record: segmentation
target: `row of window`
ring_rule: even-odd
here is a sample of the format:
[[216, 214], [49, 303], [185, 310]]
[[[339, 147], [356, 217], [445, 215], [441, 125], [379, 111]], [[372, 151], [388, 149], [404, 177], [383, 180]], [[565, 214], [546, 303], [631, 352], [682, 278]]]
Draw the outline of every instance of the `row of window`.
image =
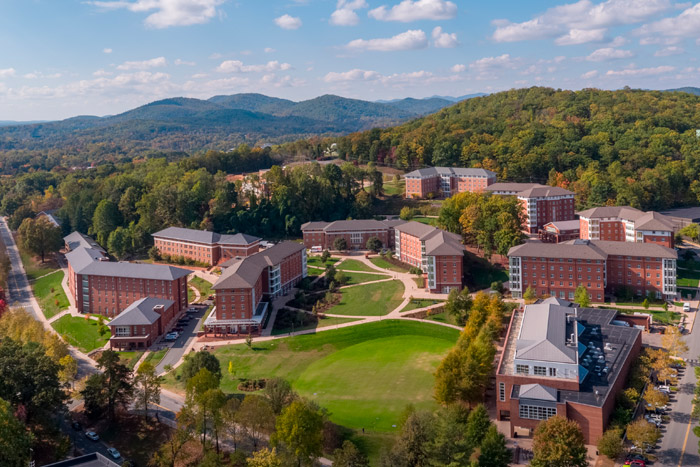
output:
[[[532, 374], [538, 376], [544, 376], [557, 377], [557, 368], [553, 367], [550, 367], [534, 365], [532, 367]], [[518, 364], [516, 366], [516, 373], [523, 375], [530, 375], [530, 365]]]
[[557, 414], [557, 411], [555, 407], [545, 407], [526, 405], [519, 405], [519, 416], [521, 419], [542, 420], [547, 420]]

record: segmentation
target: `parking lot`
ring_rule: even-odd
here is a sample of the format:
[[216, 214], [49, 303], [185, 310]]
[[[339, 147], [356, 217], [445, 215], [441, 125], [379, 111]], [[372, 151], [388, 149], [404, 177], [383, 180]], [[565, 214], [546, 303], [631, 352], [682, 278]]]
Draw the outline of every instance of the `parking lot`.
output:
[[201, 304], [193, 304], [189, 307], [197, 309], [197, 313], [186, 313], [191, 319], [185, 324], [175, 326], [183, 329], [174, 341], [169, 341], [161, 340], [160, 346], [167, 346], [170, 348], [161, 361], [157, 364], [156, 371], [163, 374], [165, 366], [169, 365], [174, 366], [182, 357], [186, 351], [192, 344], [196, 338], [198, 328], [201, 321], [205, 316], [205, 312], [208, 308], [209, 304], [205, 303]]

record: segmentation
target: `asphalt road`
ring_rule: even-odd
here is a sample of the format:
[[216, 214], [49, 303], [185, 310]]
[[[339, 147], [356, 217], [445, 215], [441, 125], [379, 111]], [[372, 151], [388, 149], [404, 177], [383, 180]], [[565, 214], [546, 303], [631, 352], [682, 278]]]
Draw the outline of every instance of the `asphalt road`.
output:
[[183, 331], [176, 341], [172, 342], [170, 349], [156, 367], [156, 372], [160, 374], [164, 373], [164, 369], [166, 365], [174, 366], [182, 357], [186, 351], [192, 344], [196, 337], [198, 327], [201, 320], [204, 319], [204, 311], [208, 308], [204, 307], [198, 307], [199, 311], [196, 313], [189, 313], [188, 315], [192, 318], [188, 324], [184, 327]]
[[655, 454], [657, 458], [653, 465], [657, 467], [663, 467], [700, 466], [700, 458], [698, 451], [698, 438], [691, 429], [698, 423], [697, 419], [691, 422], [690, 415], [692, 408], [693, 393], [696, 382], [694, 368], [698, 363], [693, 363], [692, 360], [697, 360], [700, 353], [700, 323], [696, 321], [692, 334], [686, 336], [686, 341], [689, 347], [689, 351], [684, 357], [691, 360], [679, 379], [679, 390], [672, 399], [670, 404], [671, 410], [671, 421], [662, 429], [663, 435], [659, 449]]

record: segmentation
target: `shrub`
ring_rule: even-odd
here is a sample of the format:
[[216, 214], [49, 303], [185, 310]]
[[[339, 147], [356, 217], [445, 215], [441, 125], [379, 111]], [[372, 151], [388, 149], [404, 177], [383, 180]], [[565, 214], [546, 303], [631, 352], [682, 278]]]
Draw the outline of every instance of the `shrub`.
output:
[[603, 454], [612, 460], [615, 460], [623, 451], [622, 432], [622, 428], [610, 428], [604, 432], [603, 436], [599, 440], [597, 444], [598, 450]]

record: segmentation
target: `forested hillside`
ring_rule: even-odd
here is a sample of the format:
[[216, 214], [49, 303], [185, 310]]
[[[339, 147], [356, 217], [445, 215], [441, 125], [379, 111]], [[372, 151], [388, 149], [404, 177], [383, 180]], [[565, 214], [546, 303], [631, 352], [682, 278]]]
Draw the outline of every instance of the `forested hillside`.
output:
[[564, 91], [545, 88], [530, 88], [503, 92], [467, 100], [433, 114], [393, 128], [371, 130], [336, 139], [340, 156], [349, 160], [372, 161], [407, 169], [426, 165], [480, 167], [494, 170], [502, 180], [542, 182], [569, 188], [577, 192], [579, 208], [608, 204], [627, 204], [645, 209], [661, 209], [679, 205], [696, 204], [700, 195], [700, 141], [696, 136], [696, 129], [700, 129], [700, 96], [679, 92], [645, 91], [633, 90], [605, 91], [590, 89], [579, 91]]

